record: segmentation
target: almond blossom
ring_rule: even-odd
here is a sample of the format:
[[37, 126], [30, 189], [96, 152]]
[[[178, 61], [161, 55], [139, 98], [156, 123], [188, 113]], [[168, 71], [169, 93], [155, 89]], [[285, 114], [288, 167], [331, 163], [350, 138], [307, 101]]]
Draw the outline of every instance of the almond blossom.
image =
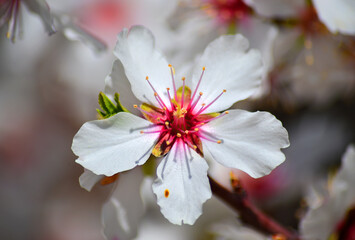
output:
[[21, 24], [21, 4], [25, 4], [28, 9], [35, 14], [39, 15], [49, 35], [53, 34], [56, 30], [53, 24], [53, 19], [50, 13], [49, 8], [45, 0], [0, 0], [0, 27], [7, 23], [8, 25], [7, 38], [11, 39], [14, 42], [17, 34], [22, 31], [19, 28], [19, 24]]
[[342, 166], [329, 185], [328, 191], [324, 194], [320, 194], [316, 191], [312, 191], [307, 203], [309, 204], [310, 208], [301, 222], [300, 227], [302, 235], [302, 239], [308, 240], [319, 239], [342, 239], [347, 240], [354, 239], [355, 235], [354, 215], [355, 195], [354, 187], [355, 179], [354, 175], [355, 163], [355, 147], [352, 143], [348, 147], [342, 159]]
[[[79, 157], [76, 162], [96, 174], [110, 176], [117, 173], [129, 170], [146, 162], [151, 154], [162, 159], [157, 169], [157, 178], [153, 184], [153, 190], [157, 197], [157, 201], [164, 216], [173, 224], [193, 224], [202, 212], [202, 204], [212, 196], [207, 174], [208, 166], [207, 162], [215, 160], [228, 167], [237, 168], [255, 178], [264, 176], [284, 161], [285, 157], [280, 149], [289, 145], [287, 132], [272, 114], [265, 112], [257, 112], [253, 113], [242, 110], [222, 111], [230, 107], [233, 103], [250, 97], [259, 87], [262, 75], [262, 61], [258, 51], [249, 49], [249, 42], [241, 35], [222, 36], [209, 44], [193, 70], [191, 77], [180, 76], [155, 47], [155, 41], [151, 32], [142, 26], [136, 26], [129, 29], [124, 29], [119, 35], [114, 53], [117, 58], [117, 64], [121, 64], [130, 84], [132, 92], [138, 104], [133, 107], [140, 112], [138, 116], [125, 112], [121, 112], [107, 119], [88, 122], [83, 125], [73, 139], [72, 151]], [[108, 79], [108, 85], [119, 84], [120, 79]], [[125, 94], [130, 94], [129, 89]]]

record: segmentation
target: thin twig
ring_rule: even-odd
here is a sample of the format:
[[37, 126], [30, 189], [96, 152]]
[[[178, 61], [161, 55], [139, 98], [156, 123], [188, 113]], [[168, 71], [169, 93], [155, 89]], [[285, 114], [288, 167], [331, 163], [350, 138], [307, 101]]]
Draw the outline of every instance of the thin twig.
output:
[[249, 225], [262, 232], [269, 234], [281, 234], [289, 240], [298, 240], [299, 238], [297, 234], [288, 230], [275, 221], [265, 214], [254, 205], [248, 198], [244, 190], [240, 189], [237, 191], [230, 191], [222, 186], [209, 176], [210, 183], [213, 194], [222, 200], [231, 207], [238, 212], [240, 218], [245, 224]]

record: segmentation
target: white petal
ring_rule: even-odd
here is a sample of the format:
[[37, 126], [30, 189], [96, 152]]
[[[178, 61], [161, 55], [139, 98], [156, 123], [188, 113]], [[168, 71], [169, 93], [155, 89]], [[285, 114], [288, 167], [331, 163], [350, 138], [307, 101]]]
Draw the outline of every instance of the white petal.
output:
[[258, 49], [261, 53], [263, 59], [264, 67], [266, 72], [270, 71], [273, 67], [273, 55], [275, 40], [278, 35], [278, 30], [276, 27], [257, 18], [249, 18], [248, 21], [244, 21], [238, 24], [239, 32], [242, 34], [248, 39], [252, 48]]
[[56, 32], [56, 30], [53, 24], [53, 19], [50, 13], [50, 9], [49, 9], [48, 5], [45, 0], [24, 0], [25, 3], [30, 10], [31, 11], [39, 15], [42, 20], [42, 21], [45, 26], [46, 30], [48, 33], [50, 35]]
[[335, 228], [338, 221], [340, 220], [341, 216], [335, 207], [336, 202], [334, 200], [336, 199], [329, 199], [322, 207], [308, 211], [300, 223], [300, 231], [303, 239], [307, 240], [322, 239], [327, 239], [331, 234]]
[[333, 34], [339, 32], [344, 34], [355, 35], [355, 1], [351, 0], [313, 0], [313, 3], [317, 11], [319, 18], [327, 27]]
[[159, 133], [140, 133], [141, 130], [150, 131], [155, 131], [159, 129], [151, 124], [151, 123], [141, 118], [135, 116], [129, 113], [121, 112], [107, 119], [101, 120], [97, 120], [85, 123], [74, 137], [72, 147], [73, 152], [79, 157], [76, 162], [80, 164], [85, 168], [93, 172], [98, 175], [103, 174], [107, 176], [134, 168], [135, 166], [144, 164], [150, 155], [153, 146], [158, 137]]
[[85, 168], [83, 173], [79, 178], [79, 180], [80, 186], [88, 191], [92, 191], [91, 190], [95, 184], [103, 178], [103, 176], [101, 175], [97, 175], [90, 171], [86, 169]]
[[278, 120], [271, 114], [267, 112], [258, 112], [252, 113], [242, 110], [230, 110], [228, 114], [218, 119], [212, 121], [202, 127], [202, 130], [208, 132], [208, 136], [217, 140], [222, 140], [221, 145], [215, 142], [202, 139], [205, 158], [208, 159], [211, 157], [225, 166], [239, 169], [247, 173], [251, 176], [255, 178], [261, 177], [270, 173], [271, 171], [285, 160], [285, 155], [279, 150], [289, 146], [288, 133], [279, 120]]
[[332, 196], [337, 198], [341, 197], [341, 202], [345, 209], [350, 207], [354, 203], [355, 195], [355, 191], [354, 187], [355, 181], [355, 174], [354, 176], [355, 168], [355, 145], [349, 145], [342, 159], [342, 165], [339, 171], [335, 177], [334, 176], [333, 185], [331, 191]]
[[139, 111], [132, 106], [135, 104], [139, 105], [139, 101], [134, 95], [131, 89], [131, 86], [125, 74], [122, 64], [119, 60], [115, 60], [113, 64], [111, 73], [105, 78], [105, 92], [110, 99], [114, 102], [114, 95], [115, 93], [119, 93], [120, 97], [120, 101], [123, 106], [127, 108], [130, 112], [135, 114], [138, 115]]
[[130, 240], [136, 237], [140, 220], [144, 214], [145, 210], [140, 194], [140, 188], [143, 178], [142, 170], [139, 168], [133, 169], [135, 170], [120, 174], [118, 182], [112, 195], [109, 200], [104, 205], [102, 211], [103, 234], [104, 234], [107, 240], [119, 239], [120, 240]]
[[302, 10], [305, 6], [305, 1], [303, 0], [286, 0], [288, 1], [282, 0], [244, 0], [244, 2], [254, 9], [257, 13], [265, 17], [277, 17], [282, 18], [297, 17], [301, 9]]
[[354, 187], [355, 181], [354, 173], [355, 169], [355, 147], [351, 144], [347, 149], [347, 150], [342, 159], [342, 165], [339, 171], [335, 177], [330, 188], [330, 194], [325, 196], [325, 200], [319, 207], [313, 208], [311, 207], [302, 220], [300, 224], [300, 228], [302, 236], [305, 240], [322, 239], [327, 239], [336, 228], [338, 223], [344, 218], [347, 210], [353, 206], [355, 195]]
[[[171, 222], [175, 224], [193, 224], [202, 212], [202, 205], [207, 199], [211, 198], [211, 192], [209, 182], [207, 175], [208, 166], [205, 160], [194, 151], [187, 149], [184, 143], [180, 142], [176, 142], [168, 154], [159, 165], [157, 169], [157, 178], [153, 185], [153, 190], [157, 197], [157, 201], [164, 216]], [[183, 150], [185, 146], [186, 152]]]
[[55, 21], [56, 28], [58, 31], [62, 31], [64, 34], [69, 40], [82, 42], [95, 51], [98, 52], [106, 51], [107, 50], [107, 46], [103, 42], [75, 23], [75, 20], [70, 16], [63, 14], [52, 14]]
[[223, 95], [205, 111], [205, 113], [217, 112], [226, 109], [236, 102], [247, 98], [253, 94], [260, 85], [263, 70], [261, 57], [259, 52], [253, 49], [249, 51], [249, 45], [248, 40], [241, 35], [230, 35], [220, 37], [209, 44], [201, 57], [198, 65], [194, 70], [192, 79], [193, 85], [191, 89], [194, 90], [199, 80], [203, 67], [207, 68], [206, 69], [200, 85], [197, 92], [203, 92], [200, 103], [210, 104], [224, 89], [228, 91]]
[[146, 80], [146, 76], [148, 76], [151, 83], [164, 102], [168, 102], [168, 98], [166, 96], [166, 88], [171, 86], [171, 80], [170, 69], [167, 62], [160, 52], [155, 47], [155, 39], [151, 32], [147, 29], [141, 26], [135, 26], [130, 29], [131, 30], [125, 29], [119, 34], [117, 44], [114, 53], [117, 58], [121, 61], [128, 79], [131, 84], [132, 90], [135, 95], [140, 101], [152, 104], [156, 106], [158, 105], [154, 95], [154, 92]]

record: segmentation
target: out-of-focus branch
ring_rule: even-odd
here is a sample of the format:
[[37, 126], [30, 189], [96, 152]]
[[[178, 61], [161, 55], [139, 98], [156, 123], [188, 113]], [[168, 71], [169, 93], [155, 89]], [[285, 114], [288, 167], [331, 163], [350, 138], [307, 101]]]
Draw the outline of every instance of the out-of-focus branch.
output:
[[[281, 236], [280, 235], [284, 236], [286, 240], [298, 240], [299, 238], [297, 234], [293, 232], [288, 230], [272, 219], [261, 211], [249, 200], [245, 191], [238, 185], [233, 186], [234, 190], [235, 191], [231, 191], [222, 186], [212, 178], [209, 176], [210, 183], [213, 194], [219, 198], [227, 204], [236, 211], [237, 211], [242, 222], [262, 232], [276, 236], [276, 235]], [[232, 180], [232, 186], [233, 184], [233, 178]]]

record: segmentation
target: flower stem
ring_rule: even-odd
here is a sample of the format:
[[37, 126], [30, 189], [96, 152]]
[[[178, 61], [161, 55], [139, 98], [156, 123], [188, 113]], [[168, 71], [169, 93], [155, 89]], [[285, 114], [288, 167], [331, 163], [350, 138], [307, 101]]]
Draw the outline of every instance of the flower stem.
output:
[[259, 209], [249, 200], [245, 191], [241, 188], [231, 191], [222, 186], [211, 177], [208, 175], [210, 184], [213, 194], [219, 198], [231, 207], [238, 213], [240, 218], [245, 224], [249, 225], [262, 232], [273, 235], [277, 234], [281, 234], [288, 240], [298, 240], [299, 238], [297, 234], [288, 230], [275, 221], [265, 214]]

